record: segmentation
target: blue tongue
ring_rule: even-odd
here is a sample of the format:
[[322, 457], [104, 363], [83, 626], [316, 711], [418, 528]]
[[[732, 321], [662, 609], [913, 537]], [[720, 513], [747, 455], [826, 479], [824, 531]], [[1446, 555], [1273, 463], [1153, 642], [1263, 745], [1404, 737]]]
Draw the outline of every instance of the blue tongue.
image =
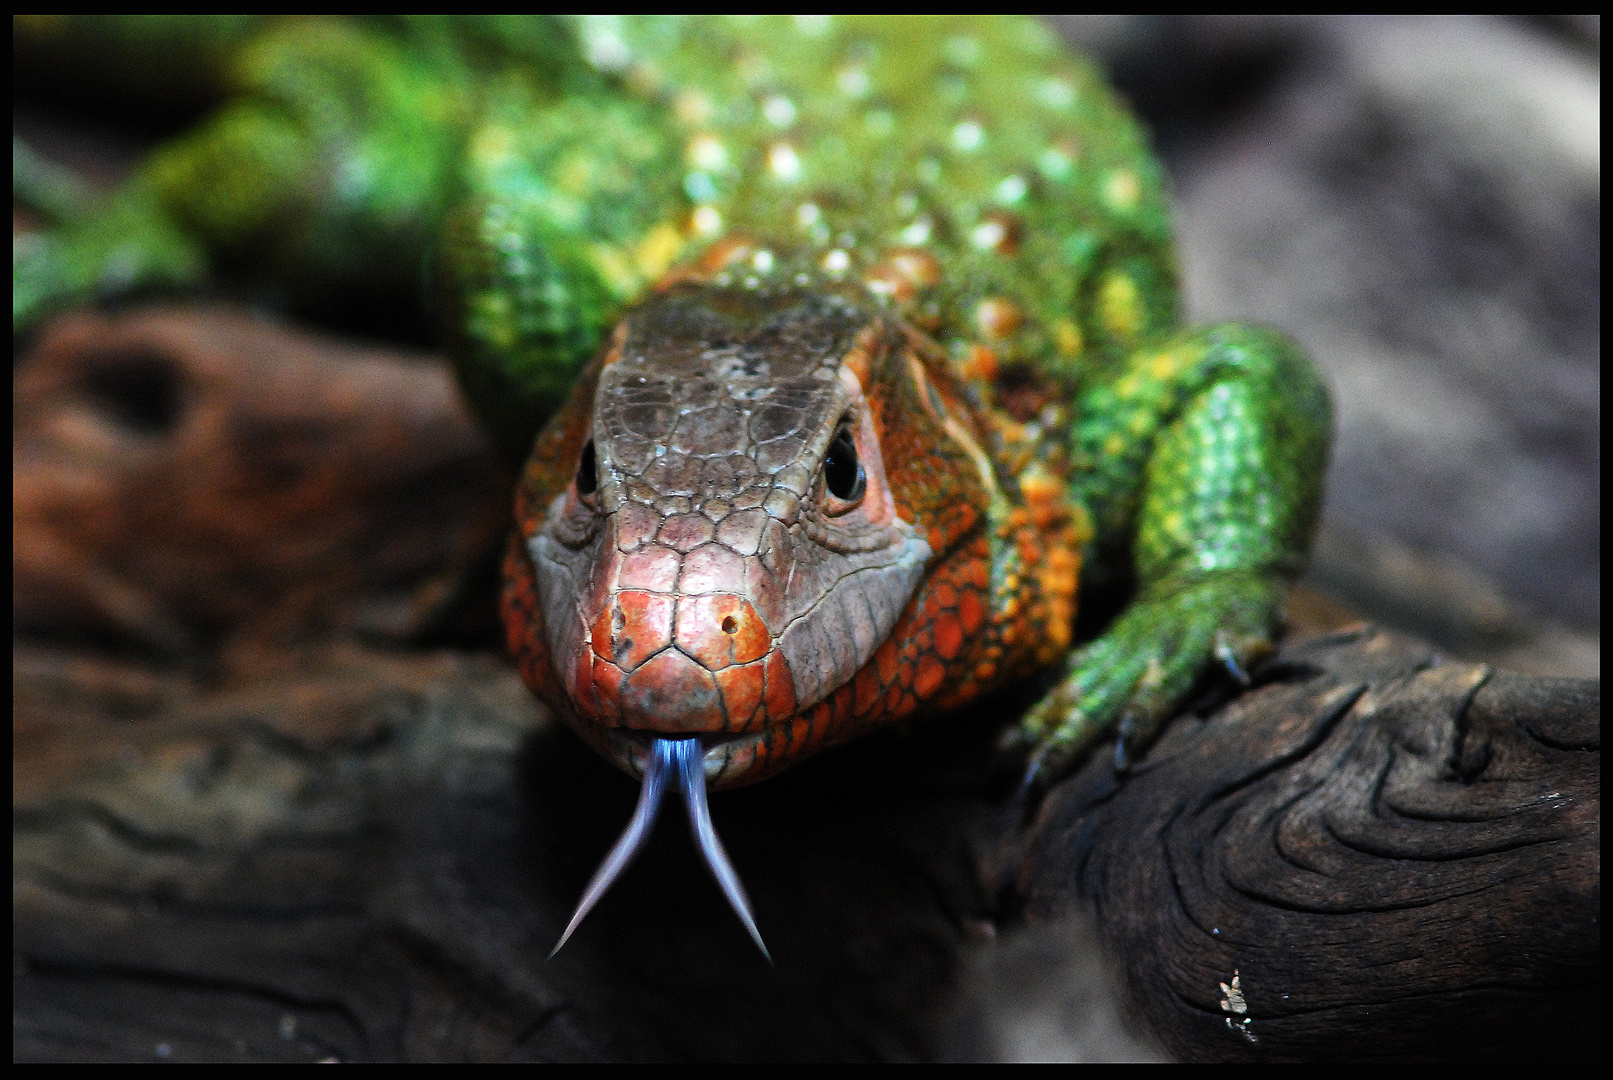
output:
[[549, 957], [556, 955], [584, 918], [621, 874], [650, 834], [669, 781], [681, 789], [698, 846], [722, 891], [765, 958], [772, 959], [755, 925], [748, 898], [713, 827], [708, 808], [702, 748], [698, 739], [655, 739], [649, 756], [640, 795], [632, 819], [589, 883], [571, 919]]

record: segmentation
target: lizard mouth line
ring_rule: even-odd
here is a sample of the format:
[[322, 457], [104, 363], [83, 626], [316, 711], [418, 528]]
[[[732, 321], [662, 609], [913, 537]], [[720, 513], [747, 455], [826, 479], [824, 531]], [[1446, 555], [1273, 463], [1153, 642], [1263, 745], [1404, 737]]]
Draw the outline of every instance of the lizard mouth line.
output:
[[[789, 717], [753, 731], [742, 733], [711, 732], [693, 735], [677, 741], [698, 744], [701, 749], [700, 766], [707, 783], [719, 782], [738, 763], [748, 764], [755, 752], [771, 738], [788, 728], [795, 718]], [[601, 728], [619, 762], [641, 777], [648, 777], [656, 745], [670, 740], [652, 730], [621, 727]]]

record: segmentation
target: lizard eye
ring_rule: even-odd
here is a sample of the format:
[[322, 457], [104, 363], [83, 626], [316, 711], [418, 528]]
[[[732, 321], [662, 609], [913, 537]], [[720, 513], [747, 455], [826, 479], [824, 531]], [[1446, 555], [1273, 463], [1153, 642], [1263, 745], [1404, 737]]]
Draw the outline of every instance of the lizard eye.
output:
[[827, 491], [837, 500], [854, 504], [862, 499], [866, 491], [866, 476], [849, 429], [842, 426], [829, 446], [824, 462], [823, 470]]
[[597, 462], [594, 440], [590, 438], [583, 446], [575, 483], [578, 494], [585, 497], [593, 494], [598, 489]]

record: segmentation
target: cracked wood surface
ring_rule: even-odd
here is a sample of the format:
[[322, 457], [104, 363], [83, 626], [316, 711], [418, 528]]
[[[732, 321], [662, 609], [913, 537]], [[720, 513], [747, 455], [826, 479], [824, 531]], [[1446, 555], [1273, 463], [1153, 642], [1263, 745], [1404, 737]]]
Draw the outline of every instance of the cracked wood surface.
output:
[[492, 658], [335, 648], [274, 674], [210, 689], [115, 662], [23, 647], [14, 652], [14, 1057], [21, 1060], [351, 1060], [890, 1059], [992, 1055], [990, 1000], [960, 1008], [991, 958], [1028, 932], [1075, 950], [1079, 912], [1095, 908], [1099, 933], [1123, 974], [1127, 1006], [1174, 1056], [1193, 1059], [1591, 1057], [1598, 1048], [1599, 686], [1440, 664], [1422, 646], [1366, 629], [1289, 644], [1260, 686], [1200, 718], [1183, 717], [1129, 779], [1118, 782], [1098, 759], [1026, 817], [983, 765], [995, 705], [904, 737], [869, 738], [767, 783], [718, 798], [713, 810], [779, 964], [765, 968], [677, 828], [668, 826], [556, 961], [543, 960], [583, 882], [632, 807], [634, 786], [544, 717], [505, 664]]
[[1127, 782], [1092, 767], [1054, 796], [1031, 831], [1015, 880], [1029, 918], [1056, 917], [1082, 899], [1097, 906], [1108, 943], [1125, 967], [1131, 992], [1165, 1044], [1183, 1058], [1208, 1060], [1583, 1057], [1597, 1052], [1599, 998], [1599, 682], [1527, 677], [1472, 664], [1440, 664], [1426, 647], [1382, 633], [1361, 632], [1291, 644], [1262, 687], [1226, 705], [1209, 723], [1184, 719]]

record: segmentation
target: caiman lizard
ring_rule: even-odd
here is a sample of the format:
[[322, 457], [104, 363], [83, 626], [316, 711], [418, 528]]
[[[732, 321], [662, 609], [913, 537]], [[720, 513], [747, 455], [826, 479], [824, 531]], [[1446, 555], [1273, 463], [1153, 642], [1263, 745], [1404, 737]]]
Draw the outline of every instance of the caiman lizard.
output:
[[[1268, 648], [1316, 520], [1331, 428], [1329, 396], [1303, 351], [1278, 332], [1244, 325], [1180, 326], [1164, 179], [1142, 132], [1094, 70], [1037, 21], [1014, 18], [524, 18], [242, 19], [227, 23], [22, 20], [18, 34], [79, 34], [92, 43], [134, 38], [160, 64], [154, 37], [213, 62], [236, 94], [194, 132], [167, 144], [101, 206], [58, 209], [59, 229], [14, 245], [14, 328], [69, 304], [150, 287], [194, 287], [218, 272], [255, 273], [304, 298], [349, 285], [408, 288], [429, 272], [464, 390], [521, 470], [503, 576], [502, 621], [526, 683], [598, 752], [645, 782], [638, 815], [579, 905], [579, 920], [644, 837], [666, 784], [683, 786], [704, 852], [753, 935], [748, 905], [706, 817], [705, 788], [750, 783], [878, 726], [965, 705], [1006, 684], [1050, 673], [1048, 693], [1003, 733], [1032, 787], [1058, 779], [1094, 743], [1113, 736], [1121, 770], [1212, 666], [1241, 677]], [[1073, 641], [1077, 603], [1106, 587], [1130, 598], [1093, 640]], [[23, 148], [13, 152], [16, 188], [50, 205], [60, 179]]]

